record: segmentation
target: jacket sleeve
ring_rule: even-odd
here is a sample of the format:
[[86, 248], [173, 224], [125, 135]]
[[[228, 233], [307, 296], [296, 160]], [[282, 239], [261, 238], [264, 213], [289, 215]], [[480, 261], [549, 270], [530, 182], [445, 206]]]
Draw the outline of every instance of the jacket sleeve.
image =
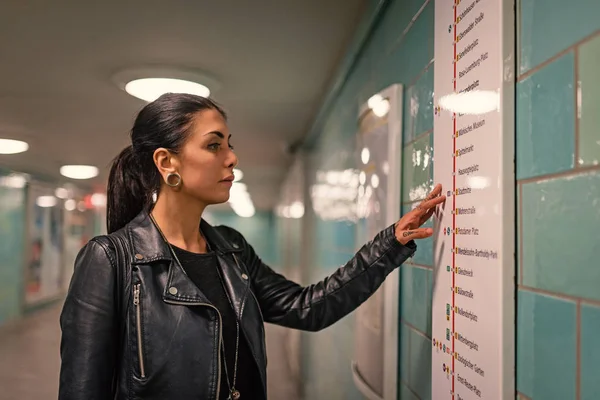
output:
[[399, 266], [416, 252], [416, 244], [411, 241], [405, 246], [396, 240], [393, 225], [381, 232], [370, 242], [366, 244], [343, 266], [320, 282], [304, 287], [287, 279], [274, 271], [260, 260], [250, 245], [245, 244], [244, 249], [245, 261], [250, 273], [252, 285], [261, 308], [265, 321], [292, 328], [309, 331], [319, 331], [331, 325], [356, 309], [378, 289], [389, 273]]
[[75, 261], [74, 272], [60, 318], [62, 334], [60, 349], [61, 359], [59, 390], [59, 400], [105, 400], [112, 399], [112, 384], [115, 371], [116, 348], [117, 344], [115, 297], [115, 277], [114, 254], [105, 244], [92, 240], [81, 249]]

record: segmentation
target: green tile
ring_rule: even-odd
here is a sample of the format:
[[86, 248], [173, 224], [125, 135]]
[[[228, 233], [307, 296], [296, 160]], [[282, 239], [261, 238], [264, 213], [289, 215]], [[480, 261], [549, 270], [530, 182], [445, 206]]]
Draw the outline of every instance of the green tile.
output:
[[411, 345], [410, 352], [410, 378], [409, 385], [422, 400], [431, 399], [431, 381], [432, 373], [431, 369], [432, 365], [431, 355], [432, 349], [432, 341], [413, 330], [411, 330], [410, 345]]
[[516, 140], [517, 179], [522, 179], [564, 171], [574, 167], [575, 119], [574, 60], [574, 53], [569, 53], [528, 77], [517, 85], [517, 125]]
[[402, 202], [409, 202], [422, 199], [433, 189], [433, 170], [432, 166], [433, 156], [433, 135], [432, 133], [423, 136], [409, 145], [404, 147], [403, 154]]
[[600, 35], [593, 40], [581, 46], [579, 50], [579, 76], [580, 98], [581, 105], [579, 116], [579, 158], [578, 163], [581, 165], [597, 165], [600, 161], [600, 112], [598, 112], [600, 108], [600, 75], [598, 72], [598, 65], [600, 65]]
[[410, 366], [410, 328], [405, 324], [400, 322], [399, 325], [400, 339], [399, 370], [399, 378], [405, 382], [409, 382]]
[[600, 0], [572, 0], [567, 3], [563, 0], [520, 0], [520, 35], [519, 39], [520, 47], [520, 72], [523, 73], [556, 55], [578, 41], [593, 33], [600, 28]]
[[429, 2], [417, 19], [400, 42], [384, 60], [378, 60], [374, 67], [376, 72], [373, 77], [375, 81], [376, 89], [380, 90], [394, 83], [411, 83], [418, 77], [433, 58], [434, 14], [434, 1]]
[[429, 270], [404, 264], [401, 268], [401, 318], [422, 332], [427, 333], [431, 332], [431, 287]]
[[575, 399], [576, 373], [576, 307], [574, 302], [567, 301], [526, 291], [519, 290], [517, 301], [517, 391], [533, 399], [553, 399], [568, 400]]
[[600, 249], [598, 230], [600, 226], [600, 173], [590, 173], [523, 185], [522, 210], [521, 221], [522, 227], [523, 269], [523, 285], [565, 294], [600, 300], [600, 271], [598, 260]]
[[404, 126], [403, 137], [404, 143], [410, 142], [423, 133], [433, 129], [433, 64], [423, 74], [415, 84], [407, 89], [404, 98]]
[[588, 305], [582, 305], [581, 314], [581, 400], [596, 400], [600, 399], [600, 382], [599, 378], [600, 356], [600, 346], [598, 341], [600, 329], [600, 307]]
[[420, 400], [405, 384], [401, 382], [399, 388], [399, 400]]

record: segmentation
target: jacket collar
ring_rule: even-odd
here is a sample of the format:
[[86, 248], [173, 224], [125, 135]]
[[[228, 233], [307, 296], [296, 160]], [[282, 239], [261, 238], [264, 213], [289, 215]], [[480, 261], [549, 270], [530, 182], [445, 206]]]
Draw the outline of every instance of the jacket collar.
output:
[[[147, 211], [143, 211], [127, 225], [134, 254], [134, 258], [133, 262], [137, 264], [142, 263], [146, 263], [161, 260], [172, 260], [172, 256], [169, 247], [152, 221]], [[212, 249], [222, 254], [241, 251], [229, 242], [214, 228], [209, 223], [202, 219], [199, 227]]]

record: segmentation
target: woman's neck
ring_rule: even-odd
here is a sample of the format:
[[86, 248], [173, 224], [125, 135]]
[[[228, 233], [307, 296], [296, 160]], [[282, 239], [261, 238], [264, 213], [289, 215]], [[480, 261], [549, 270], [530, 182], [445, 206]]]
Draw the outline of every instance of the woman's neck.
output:
[[207, 250], [206, 241], [202, 236], [199, 228], [201, 219], [205, 206], [198, 203], [190, 199], [179, 193], [172, 193], [167, 190], [162, 193], [158, 198], [151, 213], [169, 243], [175, 246], [188, 251], [196, 253], [205, 253]]

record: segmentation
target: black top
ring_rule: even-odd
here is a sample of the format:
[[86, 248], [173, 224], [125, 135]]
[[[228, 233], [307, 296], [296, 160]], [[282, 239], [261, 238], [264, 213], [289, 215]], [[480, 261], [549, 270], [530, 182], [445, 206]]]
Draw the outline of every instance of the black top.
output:
[[[221, 362], [221, 382], [219, 399], [227, 399], [229, 395], [229, 389], [227, 381], [228, 375], [231, 384], [234, 374], [237, 329], [236, 331], [236, 316], [221, 279], [215, 252], [203, 254], [193, 253], [173, 246], [175, 252], [180, 261], [185, 272], [207, 298], [220, 312], [222, 319], [222, 331], [226, 363]], [[262, 392], [260, 376], [247, 342], [240, 326], [240, 331], [237, 374], [235, 387], [240, 393], [242, 399], [249, 399], [260, 398]], [[225, 369], [225, 363], [227, 368], [227, 375]]]

